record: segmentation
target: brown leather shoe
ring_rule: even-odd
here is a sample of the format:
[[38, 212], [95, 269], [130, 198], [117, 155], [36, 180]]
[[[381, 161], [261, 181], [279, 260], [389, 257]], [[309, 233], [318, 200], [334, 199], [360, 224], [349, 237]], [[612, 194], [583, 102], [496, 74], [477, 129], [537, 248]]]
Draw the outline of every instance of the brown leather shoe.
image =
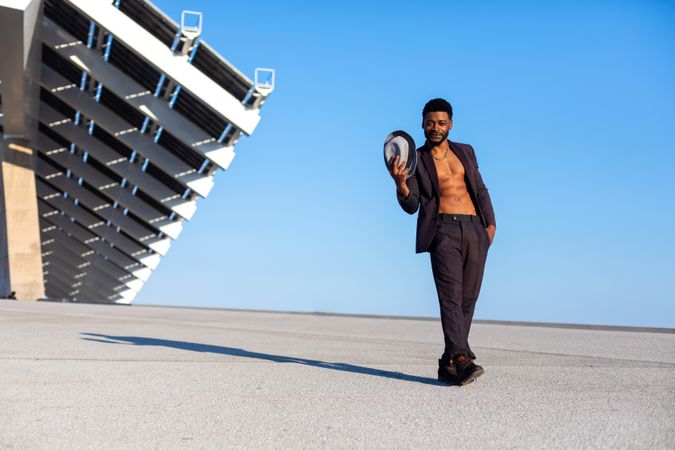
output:
[[438, 380], [452, 385], [457, 385], [457, 373], [453, 360], [447, 361], [440, 359], [438, 361], [439, 365], [438, 372]]
[[463, 354], [455, 356], [454, 360], [456, 372], [456, 383], [463, 386], [475, 381], [478, 377], [484, 373], [484, 369], [473, 362], [471, 358]]

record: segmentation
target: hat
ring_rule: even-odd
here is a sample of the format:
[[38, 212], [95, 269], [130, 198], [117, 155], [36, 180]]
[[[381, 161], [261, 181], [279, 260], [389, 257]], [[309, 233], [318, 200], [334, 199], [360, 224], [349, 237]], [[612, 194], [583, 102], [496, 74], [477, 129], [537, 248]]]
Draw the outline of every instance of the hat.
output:
[[412, 136], [401, 130], [397, 130], [388, 135], [384, 144], [384, 160], [388, 169], [396, 156], [399, 156], [399, 167], [405, 166], [408, 170], [407, 178], [411, 177], [414, 173], [417, 161], [416, 146]]

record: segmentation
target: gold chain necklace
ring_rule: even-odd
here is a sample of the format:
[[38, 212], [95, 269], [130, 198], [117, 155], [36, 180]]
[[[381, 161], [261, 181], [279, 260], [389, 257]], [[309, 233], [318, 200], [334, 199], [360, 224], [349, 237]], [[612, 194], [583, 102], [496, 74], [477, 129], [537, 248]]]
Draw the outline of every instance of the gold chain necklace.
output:
[[446, 158], [449, 151], [449, 148], [447, 148], [445, 153], [443, 157], [441, 158], [437, 158], [439, 157], [434, 156], [433, 152], [431, 152], [432, 157], [437, 160], [444, 160]]

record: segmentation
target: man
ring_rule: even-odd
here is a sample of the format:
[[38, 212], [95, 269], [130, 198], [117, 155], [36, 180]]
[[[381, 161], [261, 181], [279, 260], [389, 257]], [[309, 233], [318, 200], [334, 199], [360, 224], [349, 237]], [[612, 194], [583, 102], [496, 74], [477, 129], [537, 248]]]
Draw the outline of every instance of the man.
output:
[[398, 201], [405, 212], [413, 214], [419, 209], [417, 222], [416, 253], [430, 252], [432, 268], [440, 305], [440, 312], [445, 344], [444, 352], [439, 361], [438, 378], [446, 383], [464, 385], [470, 383], [483, 373], [483, 368], [474, 363], [475, 357], [468, 344], [468, 337], [476, 302], [479, 295], [488, 249], [494, 239], [496, 224], [490, 197], [478, 169], [477, 159], [473, 148], [469, 145], [448, 141], [448, 135], [452, 125], [452, 106], [444, 99], [433, 99], [426, 104], [423, 110], [423, 128], [427, 143], [417, 150], [418, 162], [414, 176], [407, 178], [405, 165], [399, 166], [398, 156], [390, 165], [390, 173], [396, 184]]

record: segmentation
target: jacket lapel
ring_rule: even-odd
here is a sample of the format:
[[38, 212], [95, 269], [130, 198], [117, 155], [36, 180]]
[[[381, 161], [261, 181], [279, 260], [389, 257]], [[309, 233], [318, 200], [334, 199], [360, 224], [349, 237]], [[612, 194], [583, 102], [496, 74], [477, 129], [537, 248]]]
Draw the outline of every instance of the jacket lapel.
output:
[[460, 161], [464, 167], [466, 177], [468, 178], [472, 191], [475, 185], [475, 176], [473, 168], [468, 157], [464, 151], [455, 143], [448, 140], [451, 149]]
[[[426, 144], [420, 149], [421, 158], [429, 175], [434, 190], [440, 198], [440, 193], [438, 176], [431, 152]], [[460, 161], [464, 167], [465, 171], [465, 174], [469, 181], [471, 190], [473, 190], [475, 183], [474, 173], [468, 157], [464, 151], [456, 144], [448, 140], [450, 148]]]
[[440, 197], [439, 183], [436, 168], [430, 151], [426, 144], [421, 148], [420, 155], [423, 163], [429, 175], [433, 189], [438, 197]]

